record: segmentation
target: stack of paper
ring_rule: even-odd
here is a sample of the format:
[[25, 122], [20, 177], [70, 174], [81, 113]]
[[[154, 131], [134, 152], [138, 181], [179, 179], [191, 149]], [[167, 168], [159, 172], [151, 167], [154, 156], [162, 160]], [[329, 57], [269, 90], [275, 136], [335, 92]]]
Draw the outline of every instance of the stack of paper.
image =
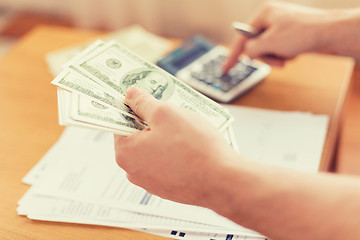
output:
[[101, 225], [129, 228], [174, 238], [183, 239], [227, 239], [232, 236], [236, 239], [265, 239], [260, 234], [244, 228], [220, 216], [208, 209], [171, 202], [152, 195], [132, 184], [127, 180], [125, 172], [116, 165], [113, 147], [113, 134], [104, 132], [80, 128], [69, 127], [64, 132], [62, 136], [54, 146], [28, 174], [22, 181], [32, 186], [19, 202], [18, 213], [31, 219]]
[[[81, 128], [68, 127], [58, 141], [32, 170], [24, 177], [23, 182], [32, 185], [30, 189], [19, 202], [18, 213], [31, 219], [52, 221], [101, 225], [134, 229], [172, 238], [181, 239], [217, 240], [222, 239], [265, 239], [261, 235], [241, 227], [207, 209], [170, 202], [149, 194], [128, 182], [124, 173], [116, 164], [113, 147], [113, 134]], [[234, 130], [241, 154], [251, 159], [283, 167], [301, 170], [307, 172], [314, 172], [318, 170], [320, 160], [327, 129], [328, 117], [297, 112], [283, 112], [226, 106], [235, 117]]]

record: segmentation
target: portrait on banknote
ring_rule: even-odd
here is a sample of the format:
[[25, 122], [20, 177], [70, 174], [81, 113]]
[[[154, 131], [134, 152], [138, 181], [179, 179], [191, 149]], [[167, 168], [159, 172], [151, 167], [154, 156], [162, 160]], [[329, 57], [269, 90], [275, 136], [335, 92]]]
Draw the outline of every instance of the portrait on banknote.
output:
[[132, 86], [138, 87], [153, 95], [156, 99], [161, 100], [165, 100], [172, 96], [175, 86], [173, 81], [171, 77], [164, 74], [154, 69], [148, 68], [137, 69], [132, 71], [125, 75], [121, 81], [120, 85], [122, 92], [126, 92], [126, 90]]

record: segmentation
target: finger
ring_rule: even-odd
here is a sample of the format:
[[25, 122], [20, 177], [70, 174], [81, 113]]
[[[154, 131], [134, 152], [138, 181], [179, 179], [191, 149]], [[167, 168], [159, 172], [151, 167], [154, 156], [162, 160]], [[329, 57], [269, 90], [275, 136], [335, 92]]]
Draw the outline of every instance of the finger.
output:
[[133, 136], [142, 131], [139, 131], [129, 136], [126, 136], [114, 135], [114, 142], [115, 158], [117, 165], [126, 171], [131, 171], [132, 163], [132, 154], [136, 148], [136, 142], [133, 140], [135, 139]]
[[[240, 55], [244, 50], [244, 46], [246, 42], [248, 39], [247, 37], [240, 35], [237, 39], [236, 43], [235, 43], [229, 56], [225, 61], [222, 68], [223, 72], [223, 73], [227, 73], [237, 62]], [[266, 13], [267, 5], [262, 5], [260, 9], [258, 9], [254, 15], [249, 19], [248, 23], [253, 27], [259, 31], [262, 31], [266, 29], [268, 24], [266, 20]]]
[[123, 152], [121, 148], [128, 143], [129, 139], [129, 137], [127, 136], [125, 136], [114, 134], [114, 148], [116, 153], [118, 152], [122, 153]]
[[287, 61], [283, 58], [276, 57], [270, 56], [266, 56], [266, 55], [260, 58], [266, 63], [272, 66], [279, 67], [283, 67], [285, 65], [285, 61]]
[[145, 121], [149, 123], [150, 120], [156, 106], [160, 104], [160, 102], [151, 95], [147, 93], [143, 90], [135, 87], [132, 87], [127, 90], [126, 95], [125, 101], [128, 106], [135, 112], [135, 114]]
[[253, 42], [249, 42], [245, 48], [246, 53], [247, 53], [250, 58], [259, 58], [270, 65], [280, 67], [284, 66], [285, 62], [287, 58], [274, 53], [271, 48], [267, 48], [266, 43], [262, 43], [262, 41], [251, 41]]
[[244, 46], [244, 51], [249, 57], [254, 58], [259, 58], [266, 55], [276, 55], [274, 41], [275, 43], [273, 31], [272, 29], [267, 29], [266, 31], [262, 33], [259, 37], [253, 39], [249, 39]]
[[259, 37], [255, 39], [252, 39], [246, 42], [246, 44], [244, 47], [244, 52], [246, 52], [249, 57], [254, 58], [260, 58], [264, 60], [265, 62], [270, 64], [274, 66], [283, 66], [285, 61], [290, 57], [286, 56], [279, 52], [279, 48], [278, 44], [273, 44], [280, 41], [276, 40], [278, 39], [274, 39], [274, 33], [273, 29], [269, 29]]
[[265, 55], [266, 50], [267, 50], [262, 43], [264, 42], [258, 39], [252, 39], [254, 40], [249, 40], [244, 47], [244, 51], [246, 51], [247, 55], [252, 58], [256, 58], [261, 56], [259, 55]]
[[123, 167], [123, 162], [125, 162], [125, 157], [123, 156], [126, 156], [123, 150], [123, 146], [127, 143], [127, 138], [126, 136], [122, 136], [120, 135], [114, 134], [114, 143], [115, 157], [116, 163], [117, 161], [118, 166]]
[[114, 144], [116, 145], [117, 143], [121, 143], [127, 140], [128, 136], [121, 135], [115, 134], [114, 135]]
[[222, 68], [223, 72], [223, 73], [227, 73], [237, 62], [240, 55], [243, 51], [245, 42], [246, 42], [247, 38], [244, 36], [240, 35], [236, 40], [236, 41], [233, 45], [233, 47], [229, 55], [225, 61]]

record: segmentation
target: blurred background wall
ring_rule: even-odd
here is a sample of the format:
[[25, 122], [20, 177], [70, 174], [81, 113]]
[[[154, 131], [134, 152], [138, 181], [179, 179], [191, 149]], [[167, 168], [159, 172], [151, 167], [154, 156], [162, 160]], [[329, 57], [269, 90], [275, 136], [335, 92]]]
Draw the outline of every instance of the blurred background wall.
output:
[[[77, 27], [111, 30], [119, 29], [133, 23], [139, 23], [148, 30], [164, 36], [177, 37], [185, 37], [197, 33], [201, 33], [215, 41], [226, 43], [230, 42], [235, 33], [230, 27], [231, 22], [235, 20], [245, 21], [249, 16], [263, 0], [59, 0], [0, 0], [0, 7], [17, 11], [29, 11], [56, 15], [68, 19]], [[359, 0], [287, 0], [290, 2], [295, 2], [317, 7], [330, 8], [346, 8], [360, 6]]]

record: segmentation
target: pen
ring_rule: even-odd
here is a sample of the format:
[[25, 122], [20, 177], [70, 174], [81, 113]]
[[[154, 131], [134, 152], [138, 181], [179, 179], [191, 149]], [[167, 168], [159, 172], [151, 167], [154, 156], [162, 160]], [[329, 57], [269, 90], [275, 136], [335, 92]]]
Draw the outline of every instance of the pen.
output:
[[251, 26], [247, 24], [235, 21], [235, 22], [232, 23], [232, 27], [240, 33], [249, 38], [253, 38], [258, 36], [262, 31], [258, 30]]

